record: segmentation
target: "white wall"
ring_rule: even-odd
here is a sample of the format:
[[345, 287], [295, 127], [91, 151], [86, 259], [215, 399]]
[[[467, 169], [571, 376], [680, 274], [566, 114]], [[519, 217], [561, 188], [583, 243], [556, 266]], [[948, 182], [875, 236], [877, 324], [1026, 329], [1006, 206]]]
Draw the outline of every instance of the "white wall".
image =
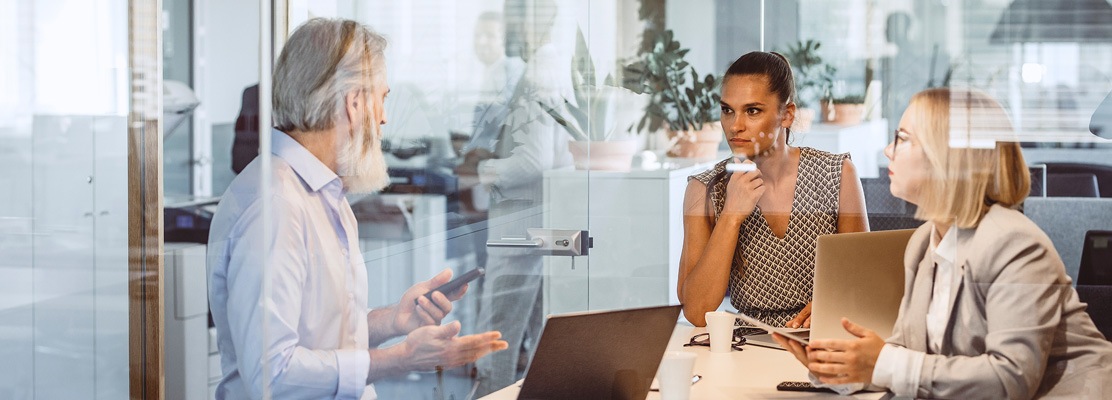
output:
[[36, 114], [126, 115], [127, 110], [127, 76], [123, 73], [127, 68], [127, 37], [126, 2], [115, 0], [43, 0], [33, 2], [34, 19], [31, 27], [35, 43], [34, 60], [22, 60], [34, 64], [34, 103]]
[[0, 12], [0, 72], [4, 73], [0, 119], [0, 320], [4, 321], [0, 344], [0, 398], [125, 398], [128, 390], [127, 203], [127, 145], [126, 114], [128, 110], [127, 29], [127, 0], [19, 0], [4, 2]]
[[674, 31], [674, 38], [681, 43], [682, 47], [691, 49], [685, 58], [701, 75], [713, 72], [717, 69], [715, 63], [715, 48], [714, 41], [716, 36], [715, 7], [715, 0], [686, 0], [680, 1], [673, 0], [666, 1], [665, 16], [665, 27]]
[[234, 123], [239, 112], [243, 89], [258, 82], [259, 72], [258, 53], [259, 37], [259, 6], [257, 0], [206, 0], [204, 33], [207, 38], [207, 52], [203, 55], [207, 78], [201, 101], [207, 113], [211, 125]]

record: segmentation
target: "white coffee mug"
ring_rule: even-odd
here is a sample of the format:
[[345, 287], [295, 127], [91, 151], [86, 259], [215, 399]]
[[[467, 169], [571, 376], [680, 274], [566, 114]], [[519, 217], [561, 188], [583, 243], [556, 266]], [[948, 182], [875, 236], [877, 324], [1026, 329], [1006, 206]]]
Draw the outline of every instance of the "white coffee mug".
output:
[[665, 353], [660, 365], [657, 376], [662, 400], [688, 400], [692, 384], [693, 370], [696, 358], [696, 354], [684, 351], [670, 351]]
[[705, 314], [705, 318], [707, 322], [707, 330], [709, 334], [711, 352], [716, 353], [727, 353], [731, 351], [733, 340], [733, 331], [736, 319], [734, 315], [726, 312], [718, 311], [712, 311]]

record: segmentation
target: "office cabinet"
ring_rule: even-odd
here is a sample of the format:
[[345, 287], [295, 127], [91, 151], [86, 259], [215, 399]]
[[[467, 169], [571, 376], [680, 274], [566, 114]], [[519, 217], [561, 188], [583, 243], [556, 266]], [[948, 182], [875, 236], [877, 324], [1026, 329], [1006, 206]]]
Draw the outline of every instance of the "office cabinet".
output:
[[674, 164], [662, 169], [621, 172], [570, 170], [546, 171], [544, 178], [544, 220], [546, 229], [588, 229], [594, 243], [588, 256], [572, 257], [549, 256], [544, 259], [544, 314], [650, 306], [679, 303], [676, 292], [678, 267], [683, 236], [682, 223], [682, 205], [688, 177], [711, 167], [713, 162]]
[[855, 168], [860, 178], [875, 178], [879, 176], [879, 166], [888, 164], [884, 159], [883, 150], [888, 145], [887, 119], [877, 119], [854, 125], [813, 124], [810, 132], [792, 133], [792, 146], [803, 147], [811, 147], [833, 153], [850, 153]]
[[207, 298], [206, 246], [192, 243], [166, 243], [164, 253], [164, 364], [166, 393], [183, 400], [202, 400], [208, 398], [210, 379], [209, 363], [210, 337], [208, 323], [209, 308]]

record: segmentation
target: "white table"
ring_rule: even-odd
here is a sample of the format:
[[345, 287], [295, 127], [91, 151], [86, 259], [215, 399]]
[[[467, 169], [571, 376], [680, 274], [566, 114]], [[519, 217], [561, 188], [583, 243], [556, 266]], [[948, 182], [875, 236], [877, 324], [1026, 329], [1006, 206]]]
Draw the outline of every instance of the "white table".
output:
[[[694, 334], [705, 332], [705, 328], [698, 328], [681, 323], [676, 326], [668, 345], [668, 351], [681, 350], [697, 354], [694, 373], [702, 376], [701, 380], [691, 388], [690, 400], [732, 399], [807, 398], [836, 398], [840, 396], [825, 393], [793, 392], [776, 391], [775, 386], [782, 381], [807, 381], [807, 371], [794, 357], [785, 351], [749, 345], [744, 346], [744, 350], [728, 353], [710, 353], [709, 348], [701, 346], [683, 347]], [[519, 382], [482, 398], [488, 400], [509, 400], [517, 398], [521, 383]], [[864, 399], [881, 399], [885, 393], [860, 393], [852, 397]], [[659, 392], [650, 392], [647, 399], [660, 399]]]

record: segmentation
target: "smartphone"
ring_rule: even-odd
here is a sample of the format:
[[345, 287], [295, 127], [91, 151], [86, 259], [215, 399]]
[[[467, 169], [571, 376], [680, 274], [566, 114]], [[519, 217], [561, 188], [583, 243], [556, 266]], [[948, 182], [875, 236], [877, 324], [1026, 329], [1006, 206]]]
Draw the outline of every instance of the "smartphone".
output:
[[[454, 293], [465, 284], [485, 274], [485, 269], [481, 267], [467, 272], [425, 294], [424, 296], [430, 300], [432, 293], [438, 291], [446, 295]], [[417, 298], [414, 303], [418, 304]]]
[[820, 392], [837, 393], [832, 390], [827, 388], [814, 387], [810, 382], [794, 381], [786, 381], [779, 383], [775, 388], [780, 391], [790, 391], [813, 392]]
[[765, 330], [770, 333], [777, 333], [784, 337], [797, 342], [805, 346], [809, 345], [809, 340], [796, 334], [805, 330], [800, 329], [784, 328], [770, 326], [756, 319], [742, 313], [732, 313], [738, 318], [752, 325]]

